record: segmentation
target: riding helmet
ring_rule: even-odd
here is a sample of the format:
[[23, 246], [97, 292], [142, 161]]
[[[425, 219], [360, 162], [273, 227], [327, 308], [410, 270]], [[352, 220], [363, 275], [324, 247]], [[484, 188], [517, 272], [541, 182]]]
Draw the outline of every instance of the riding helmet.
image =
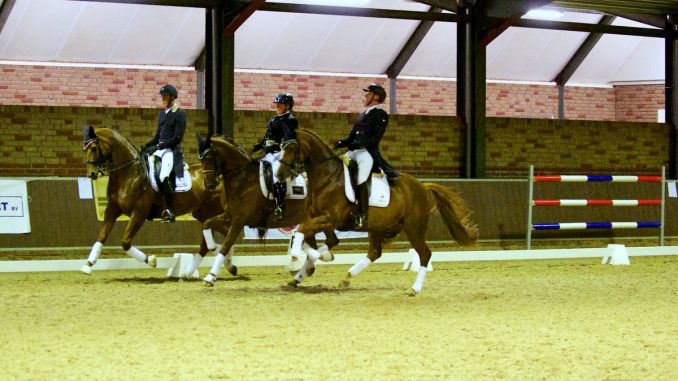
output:
[[291, 108], [289, 109], [293, 108], [294, 104], [294, 99], [292, 94], [288, 93], [280, 93], [276, 97], [275, 96], [274, 103], [279, 103], [286, 104]]
[[373, 83], [362, 90], [366, 92], [369, 91], [373, 93], [379, 97], [379, 102], [383, 102], [386, 97], [386, 93], [385, 89], [379, 84], [377, 83]]
[[162, 95], [168, 95], [173, 97], [176, 98], [178, 97], [178, 92], [175, 86], [168, 84], [166, 84], [160, 88], [159, 94]]

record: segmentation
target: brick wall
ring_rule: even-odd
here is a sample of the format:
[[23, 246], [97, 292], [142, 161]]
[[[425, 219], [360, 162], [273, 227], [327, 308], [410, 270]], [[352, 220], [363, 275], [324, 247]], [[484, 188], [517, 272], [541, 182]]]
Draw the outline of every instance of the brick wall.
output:
[[[40, 66], [3, 65], [0, 79], [0, 105], [19, 105], [153, 108], [158, 106], [158, 89], [164, 83], [174, 83], [180, 91], [180, 103], [186, 108], [196, 108], [197, 90], [197, 77], [194, 71], [175, 71], [128, 69], [78, 68]], [[373, 81], [381, 82], [388, 89], [388, 80], [380, 78], [237, 72], [235, 80], [235, 107], [239, 110], [273, 110], [272, 100], [277, 93], [285, 91], [295, 94], [296, 111], [312, 112], [355, 113], [361, 110], [362, 87]], [[617, 86], [613, 88], [565, 87], [565, 118], [573, 120], [622, 120], [651, 122], [656, 121], [656, 109], [664, 106], [663, 86], [648, 85], [644, 86]], [[558, 94], [556, 86], [527, 84], [489, 83], [487, 87], [487, 115], [491, 117], [546, 118], [558, 118]], [[397, 110], [399, 114], [451, 116], [456, 114], [456, 82], [444, 80], [398, 79], [397, 84]]]
[[618, 120], [641, 121], [657, 121], [657, 110], [665, 107], [665, 96], [664, 85], [637, 85], [635, 86], [627, 85], [625, 86], [615, 86], [616, 98], [615, 104], [616, 114], [615, 118]]
[[[518, 118], [489, 118], [486, 125], [487, 135], [486, 159], [487, 177], [526, 177], [529, 164], [535, 164], [542, 173], [601, 173], [656, 174], [661, 166], [668, 162], [668, 131], [664, 124], [648, 123], [557, 120]], [[0, 176], [83, 176], [86, 172], [81, 149], [83, 125], [103, 126], [117, 128], [136, 145], [144, 144], [155, 133], [157, 109], [35, 106], [0, 106]], [[384, 157], [397, 168], [419, 177], [458, 177], [463, 164], [461, 155], [463, 135], [455, 116], [396, 115], [392, 117], [381, 146]], [[355, 118], [353, 114], [339, 113], [296, 112], [301, 126], [317, 131], [328, 144], [348, 134]], [[248, 149], [263, 135], [267, 121], [273, 114], [269, 111], [237, 110], [235, 114], [235, 141]], [[188, 110], [188, 127], [183, 147], [187, 163], [197, 163], [194, 133], [207, 131], [207, 114], [205, 110]]]

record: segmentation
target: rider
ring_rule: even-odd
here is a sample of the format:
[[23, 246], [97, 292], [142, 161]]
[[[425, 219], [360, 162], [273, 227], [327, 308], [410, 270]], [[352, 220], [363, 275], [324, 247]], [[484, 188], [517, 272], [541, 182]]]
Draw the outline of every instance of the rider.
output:
[[388, 115], [381, 105], [386, 97], [386, 90], [379, 84], [373, 83], [364, 88], [363, 105], [367, 108], [358, 117], [348, 137], [338, 141], [334, 144], [334, 149], [348, 147], [347, 156], [358, 164], [357, 182], [359, 193], [358, 201], [359, 211], [355, 224], [357, 228], [367, 228], [368, 221], [369, 197], [368, 179], [371, 172], [377, 172], [380, 167], [390, 180], [399, 176], [398, 172], [394, 169], [383, 159], [379, 150], [379, 144], [388, 124]]
[[288, 93], [280, 93], [275, 97], [274, 102], [276, 105], [276, 115], [267, 123], [267, 130], [262, 140], [253, 146], [253, 152], [263, 149], [266, 155], [261, 159], [270, 163], [272, 167], [273, 179], [273, 195], [275, 200], [276, 206], [274, 213], [275, 220], [280, 220], [284, 218], [285, 208], [285, 197], [287, 189], [285, 179], [279, 180], [276, 175], [279, 165], [279, 161], [281, 157], [281, 146], [283, 147], [288, 143], [296, 139], [296, 129], [298, 126], [298, 121], [292, 113], [294, 102], [293, 95]]
[[162, 162], [159, 177], [160, 182], [159, 187], [165, 198], [166, 209], [162, 212], [161, 222], [175, 222], [175, 216], [172, 210], [172, 201], [173, 193], [176, 182], [175, 177], [183, 178], [183, 156], [180, 145], [182, 141], [186, 127], [186, 114], [176, 101], [178, 93], [174, 85], [166, 84], [159, 91], [164, 109], [159, 112], [157, 130], [155, 136], [141, 148], [157, 157]]

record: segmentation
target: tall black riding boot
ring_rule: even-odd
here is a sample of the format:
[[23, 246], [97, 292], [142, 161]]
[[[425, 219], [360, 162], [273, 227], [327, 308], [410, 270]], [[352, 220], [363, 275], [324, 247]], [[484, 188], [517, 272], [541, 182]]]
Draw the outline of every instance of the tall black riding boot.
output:
[[279, 182], [274, 184], [274, 196], [276, 207], [274, 213], [274, 218], [277, 222], [277, 220], [282, 220], [285, 216], [285, 200], [287, 188], [286, 187], [286, 182]]
[[359, 194], [359, 215], [356, 224], [357, 228], [368, 228], [368, 220], [369, 198], [369, 179], [358, 186]]
[[165, 200], [166, 209], [162, 212], [161, 217], [161, 222], [166, 223], [171, 223], [175, 222], [175, 216], [172, 210], [173, 193], [173, 189], [172, 184], [169, 178], [166, 178], [161, 185], [161, 190], [164, 196]]

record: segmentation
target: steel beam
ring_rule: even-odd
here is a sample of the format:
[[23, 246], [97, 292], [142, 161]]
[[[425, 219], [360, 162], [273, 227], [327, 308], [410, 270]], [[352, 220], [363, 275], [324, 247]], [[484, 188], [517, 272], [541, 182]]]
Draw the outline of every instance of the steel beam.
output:
[[4, 0], [0, 5], [0, 31], [1, 33], [13, 8], [16, 1], [17, 0]]
[[[389, 78], [397, 78], [397, 77], [425, 37], [433, 25], [434, 21], [421, 21], [417, 27], [389, 67], [386, 72]], [[439, 13], [443, 11], [438, 8], [432, 8], [427, 12], [432, 13]]]
[[668, 177], [671, 179], [678, 179], [678, 77], [678, 15], [675, 15], [666, 17], [666, 25], [667, 35], [665, 39], [665, 121], [669, 129], [669, 166]]
[[457, 15], [446, 13], [436, 13], [413, 11], [364, 8], [308, 5], [281, 3], [270, 3], [266, 2], [259, 10], [263, 11], [314, 14], [342, 16], [367, 17], [378, 18], [414, 20], [452, 22], [456, 22], [460, 19]]

